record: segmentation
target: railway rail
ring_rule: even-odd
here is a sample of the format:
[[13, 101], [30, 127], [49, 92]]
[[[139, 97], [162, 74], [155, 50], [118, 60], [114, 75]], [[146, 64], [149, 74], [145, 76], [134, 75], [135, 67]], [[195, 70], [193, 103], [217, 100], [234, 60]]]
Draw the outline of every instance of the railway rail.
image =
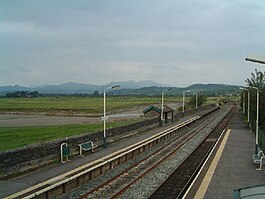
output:
[[171, 139], [168, 143], [147, 156], [147, 157], [138, 162], [122, 172], [118, 175], [109, 180], [83, 196], [80, 198], [118, 198], [123, 196], [121, 195], [125, 192], [138, 181], [142, 179], [146, 175], [147, 175], [160, 164], [165, 161], [184, 145], [198, 133], [208, 125], [214, 121], [220, 114], [214, 114], [216, 115], [211, 115], [207, 117], [207, 119], [193, 128], [187, 132], [183, 133], [180, 132], [175, 138]]
[[[171, 128], [161, 132], [153, 136], [113, 153], [109, 155], [87, 164], [80, 167], [76, 169], [65, 173], [61, 175], [26, 189], [7, 197], [8, 198], [54, 198], [59, 196], [85, 184], [99, 178], [99, 177], [109, 173], [117, 167], [117, 168], [126, 162], [136, 159], [144, 154], [151, 149], [155, 149], [157, 145], [163, 143], [167, 140], [172, 140], [166, 138], [173, 137], [178, 137], [174, 139], [179, 145], [184, 141], [184, 136], [187, 140], [190, 136], [190, 140], [196, 130], [194, 129], [204, 128], [202, 121], [206, 118], [213, 118], [213, 114], [216, 114], [216, 108], [208, 113], [202, 116], [197, 116], [190, 119]], [[174, 141], [169, 141], [172, 143], [168, 147], [164, 147], [164, 150], [159, 150], [161, 155], [165, 157], [169, 150], [170, 151], [172, 147], [176, 147], [176, 143], [173, 144]], [[126, 188], [115, 196], [116, 195], [111, 194], [115, 197], [120, 195], [127, 189], [132, 185], [127, 184], [128, 188]], [[149, 162], [156, 162], [155, 159], [146, 158], [145, 162], [146, 161], [153, 165]], [[128, 173], [124, 173], [119, 176], [125, 175], [130, 176], [135, 176]], [[145, 164], [138, 163], [139, 168]], [[194, 130], [187, 130], [191, 128]], [[124, 186], [124, 182], [119, 182], [122, 183]], [[131, 170], [135, 173], [136, 171]]]
[[183, 198], [183, 197], [192, 181], [195, 177], [197, 173], [200, 169], [211, 150], [217, 140], [226, 127], [233, 115], [235, 111], [234, 107], [228, 114], [213, 130], [206, 138], [196, 149], [177, 169], [160, 185], [158, 189], [155, 190], [149, 198], [150, 199], [161, 198], [161, 196], [168, 199], [173, 198]]

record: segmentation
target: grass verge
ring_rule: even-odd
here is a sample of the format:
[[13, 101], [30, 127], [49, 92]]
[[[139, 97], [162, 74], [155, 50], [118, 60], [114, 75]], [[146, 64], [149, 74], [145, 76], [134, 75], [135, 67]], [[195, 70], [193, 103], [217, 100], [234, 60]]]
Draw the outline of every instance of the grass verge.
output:
[[[103, 130], [103, 126], [100, 122], [99, 124], [80, 124], [62, 125], [50, 126], [28, 127], [0, 127], [0, 151], [16, 148], [35, 143], [40, 143], [40, 142], [53, 140], [59, 138], [69, 137], [74, 135], [78, 135], [89, 132], [91, 133]], [[119, 121], [106, 124], [108, 128], [115, 127], [132, 123], [139, 121], [139, 119], [137, 120]]]

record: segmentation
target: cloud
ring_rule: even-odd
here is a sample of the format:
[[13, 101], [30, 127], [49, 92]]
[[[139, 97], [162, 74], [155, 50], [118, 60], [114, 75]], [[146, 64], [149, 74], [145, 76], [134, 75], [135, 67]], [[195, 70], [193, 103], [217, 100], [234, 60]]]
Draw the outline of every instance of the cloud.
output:
[[32, 84], [62, 83], [72, 81], [87, 83], [103, 84], [113, 81], [132, 79], [137, 80], [151, 79], [163, 83], [175, 85], [187, 85], [195, 82], [200, 83], [215, 82], [237, 84], [244, 81], [252, 71], [251, 63], [244, 63], [244, 57], [248, 54], [253, 53], [262, 55], [265, 51], [265, 30], [263, 26], [265, 15], [265, 2], [244, 0], [236, 1], [219, 1], [215, 0], [183, 1], [138, 0], [132, 1], [127, 0], [69, 1], [37, 1], [33, 0], [17, 1], [0, 1], [0, 84], [5, 85], [13, 83]]

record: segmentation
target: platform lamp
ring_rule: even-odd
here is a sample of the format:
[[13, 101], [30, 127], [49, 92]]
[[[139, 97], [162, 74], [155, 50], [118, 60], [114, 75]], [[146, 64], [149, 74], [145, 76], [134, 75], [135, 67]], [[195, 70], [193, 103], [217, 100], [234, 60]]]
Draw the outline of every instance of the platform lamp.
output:
[[162, 97], [161, 102], [161, 124], [163, 127], [164, 123], [163, 113], [164, 107], [164, 95], [166, 91], [172, 90], [172, 88], [168, 88], [163, 90], [162, 91], [162, 95], [161, 99]]
[[200, 90], [196, 92], [194, 92], [195, 94], [196, 100], [195, 104], [196, 108], [197, 111], [199, 105], [198, 104], [198, 94], [202, 93], [203, 91], [203, 89]]
[[191, 90], [185, 90], [187, 91], [183, 91], [183, 108], [182, 112], [184, 113], [185, 109], [185, 93], [191, 92]]
[[[252, 88], [257, 90], [257, 113], [256, 128], [256, 147], [255, 152], [257, 155], [258, 151], [258, 128], [259, 122], [258, 124], [259, 120], [258, 122], [259, 116], [259, 89], [256, 87], [249, 86], [249, 88]], [[255, 55], [250, 55], [245, 58], [246, 61], [254, 62], [262, 64], [265, 64], [265, 57], [263, 57]]]
[[198, 92], [194, 92], [195, 96], [195, 107], [197, 110], [198, 106]]
[[255, 154], [259, 153], [258, 152], [258, 141], [259, 131], [258, 133], [259, 129], [258, 130], [259, 126], [259, 89], [257, 87], [249, 86], [249, 88], [252, 88], [257, 90], [257, 109], [256, 124], [256, 143]]
[[[250, 91], [251, 90], [247, 89], [249, 87], [246, 88], [242, 87], [241, 87], [238, 89], [248, 91], [248, 107], [247, 105], [248, 109], [247, 118], [248, 124], [250, 121]], [[242, 106], [245, 107], [245, 105]]]
[[[243, 102], [242, 107], [242, 113], [245, 114], [245, 99], [246, 99], [245, 92], [243, 92], [243, 97], [244, 99], [241, 101]], [[238, 89], [246, 91], [247, 89], [241, 87]]]
[[265, 64], [265, 57], [263, 57], [255, 55], [250, 55], [246, 57], [245, 60], [247, 61], [254, 62], [262, 64]]
[[115, 85], [115, 86], [104, 88], [104, 94], [103, 92], [104, 100], [104, 114], [102, 118], [104, 124], [103, 139], [103, 146], [105, 149], [106, 145], [106, 119], [107, 121], [106, 112], [106, 91], [110, 89], [114, 89], [120, 87], [120, 85]]

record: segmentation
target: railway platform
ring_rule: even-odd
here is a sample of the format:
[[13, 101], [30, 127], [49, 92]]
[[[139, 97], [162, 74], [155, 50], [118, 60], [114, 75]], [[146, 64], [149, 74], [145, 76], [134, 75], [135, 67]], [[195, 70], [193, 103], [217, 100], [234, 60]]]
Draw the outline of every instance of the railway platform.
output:
[[214, 198], [216, 199], [233, 198], [233, 193], [235, 189], [260, 185], [265, 185], [265, 176], [264, 171], [256, 170], [256, 168], [259, 168], [259, 164], [254, 164], [252, 156], [255, 150], [255, 134], [246, 128], [248, 127], [244, 123], [240, 113], [236, 112], [234, 115], [230, 124], [222, 139], [217, 146], [215, 151], [213, 153], [197, 178], [191, 186], [185, 198], [210, 199]]
[[[114, 152], [145, 139], [171, 127], [198, 115], [199, 114], [194, 114], [189, 116], [182, 118], [175, 122], [162, 127], [155, 128], [133, 136], [123, 139], [112, 144], [108, 144], [106, 148], [98, 150], [94, 153], [87, 154], [83, 157], [74, 158], [69, 162], [62, 164], [54, 165], [36, 172], [23, 176], [12, 179], [0, 181], [0, 198], [4, 198], [11, 195], [21, 191], [32, 187], [37, 184], [43, 183], [48, 180], [55, 177], [63, 174], [69, 171], [73, 171], [83, 165], [94, 161], [98, 159], [106, 156]], [[111, 140], [106, 140], [109, 141]]]

